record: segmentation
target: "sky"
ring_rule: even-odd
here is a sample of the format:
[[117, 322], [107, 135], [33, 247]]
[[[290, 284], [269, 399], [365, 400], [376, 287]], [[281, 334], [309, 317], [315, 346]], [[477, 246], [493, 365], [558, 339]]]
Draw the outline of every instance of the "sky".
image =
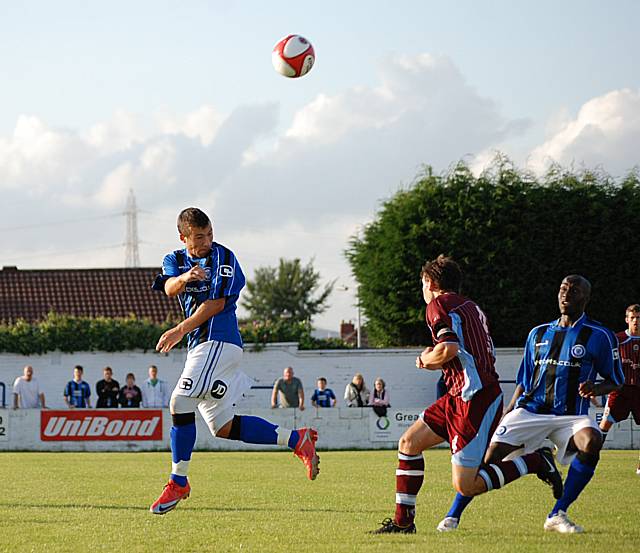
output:
[[[179, 247], [174, 218], [183, 207], [198, 205], [212, 216], [217, 240], [234, 250], [249, 279], [257, 267], [277, 265], [279, 257], [312, 261], [324, 280], [337, 282], [328, 311], [315, 319], [316, 326], [336, 331], [341, 320], [356, 319], [355, 283], [343, 253], [351, 238], [373, 219], [382, 202], [412, 181], [426, 163], [441, 171], [463, 158], [479, 173], [498, 149], [522, 166], [541, 173], [551, 161], [589, 167], [601, 166], [617, 177], [640, 163], [637, 146], [640, 142], [640, 47], [634, 29], [640, 17], [639, 1], [429, 1], [273, 2], [165, 1], [25, 1], [0, 3], [0, 120], [0, 261], [20, 268], [115, 267], [124, 265], [125, 220], [123, 214], [128, 189], [134, 189], [139, 209], [140, 264], [158, 267], [165, 253]], [[285, 79], [271, 68], [271, 49], [281, 37], [294, 33], [302, 34], [314, 44], [317, 65], [301, 79]]]

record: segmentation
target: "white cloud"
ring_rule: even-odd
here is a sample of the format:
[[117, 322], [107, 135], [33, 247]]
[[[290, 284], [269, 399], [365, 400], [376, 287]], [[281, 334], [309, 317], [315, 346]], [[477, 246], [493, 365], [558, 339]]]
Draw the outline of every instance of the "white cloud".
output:
[[[122, 211], [129, 187], [135, 190], [139, 206], [150, 213], [140, 215], [141, 258], [144, 264], [157, 265], [166, 251], [178, 245], [174, 228], [176, 212], [188, 205], [200, 205], [213, 217], [217, 237], [236, 251], [249, 276], [257, 266], [277, 263], [278, 257], [309, 259], [315, 256], [315, 264], [327, 281], [337, 277], [342, 284], [351, 285], [350, 271], [343, 254], [352, 233], [370, 219], [381, 201], [414, 177], [424, 162], [441, 169], [463, 156], [487, 150], [521, 132], [527, 123], [505, 118], [494, 101], [477, 94], [446, 56], [397, 56], [381, 61], [377, 86], [352, 88], [333, 95], [321, 94], [295, 114], [292, 122], [279, 122], [277, 104], [240, 105], [227, 115], [208, 105], [185, 115], [163, 113], [147, 119], [122, 111], [82, 132], [51, 129], [37, 118], [20, 118], [14, 135], [0, 140], [0, 186], [9, 190], [8, 202], [30, 202], [29, 188], [37, 186], [46, 202], [28, 203], [32, 220], [83, 219]], [[74, 266], [94, 266], [125, 258], [115, 249], [105, 249], [124, 241], [124, 219], [115, 216], [95, 222], [0, 234], [0, 247], [6, 259], [14, 259], [21, 267]], [[336, 293], [333, 302], [337, 307], [317, 322], [322, 326], [336, 328], [340, 318], [353, 318], [352, 296]], [[3, 226], [21, 226], [21, 211], [10, 213]], [[26, 255], [14, 245], [18, 239], [28, 240], [30, 251], [44, 255]], [[56, 249], [89, 250], [81, 255], [55, 254]]]
[[565, 165], [575, 163], [592, 167], [600, 165], [608, 172], [615, 175], [623, 174], [639, 163], [638, 148], [640, 141], [640, 90], [622, 89], [613, 91], [587, 101], [580, 109], [576, 117], [567, 121], [545, 142], [533, 150], [528, 164], [535, 170], [541, 173], [552, 161]]
[[211, 144], [224, 119], [224, 118], [213, 106], [205, 105], [192, 112], [182, 116], [170, 113], [159, 114], [156, 118], [159, 131], [163, 134], [182, 134], [190, 138], [197, 138], [203, 146], [207, 146]]

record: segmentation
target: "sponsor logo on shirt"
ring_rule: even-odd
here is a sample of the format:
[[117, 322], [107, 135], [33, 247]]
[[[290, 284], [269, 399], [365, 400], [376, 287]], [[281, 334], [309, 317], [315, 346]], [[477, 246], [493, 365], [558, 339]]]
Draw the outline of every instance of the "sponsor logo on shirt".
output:
[[133, 441], [162, 440], [162, 410], [126, 410], [110, 411], [100, 410], [64, 411], [50, 410], [52, 411], [41, 411], [40, 436], [42, 441]]
[[536, 360], [535, 363], [537, 365], [552, 365], [568, 367], [580, 367], [582, 363], [573, 363], [569, 361], [564, 360], [544, 359]]
[[230, 278], [233, 277], [234, 273], [233, 267], [232, 267], [228, 265], [221, 265], [219, 268], [219, 275], [226, 278]]

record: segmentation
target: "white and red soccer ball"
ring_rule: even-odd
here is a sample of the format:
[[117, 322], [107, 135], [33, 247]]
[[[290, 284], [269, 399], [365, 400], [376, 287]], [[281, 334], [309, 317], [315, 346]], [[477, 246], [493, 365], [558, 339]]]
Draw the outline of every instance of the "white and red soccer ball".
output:
[[288, 35], [279, 41], [274, 47], [272, 54], [272, 62], [274, 67], [277, 72], [286, 77], [295, 78], [301, 77], [310, 71], [315, 61], [315, 55], [313, 47], [309, 41], [303, 37], [298, 35]]

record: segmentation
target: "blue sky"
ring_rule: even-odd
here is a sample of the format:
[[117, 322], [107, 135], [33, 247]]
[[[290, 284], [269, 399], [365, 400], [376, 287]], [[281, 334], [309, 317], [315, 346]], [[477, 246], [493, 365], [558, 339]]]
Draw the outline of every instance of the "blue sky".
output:
[[[640, 16], [640, 2], [552, 1], [366, 2], [121, 2], [25, 2], [0, 4], [0, 183], [7, 208], [0, 247], [5, 263], [27, 268], [54, 266], [114, 266], [122, 263], [123, 220], [107, 219], [98, 238], [82, 231], [82, 218], [114, 214], [121, 210], [129, 186], [148, 215], [141, 215], [142, 263], [154, 266], [175, 243], [172, 220], [183, 205], [198, 203], [210, 209], [222, 237], [238, 254], [250, 274], [256, 266], [276, 263], [279, 257], [313, 258], [324, 276], [354, 285], [342, 254], [349, 236], [372, 218], [380, 201], [414, 176], [421, 163], [431, 163], [440, 171], [462, 156], [480, 169], [496, 148], [505, 151], [519, 163], [541, 169], [547, 160], [590, 165], [601, 164], [617, 175], [639, 163], [636, 152], [640, 128], [640, 52], [636, 29]], [[271, 49], [280, 36], [300, 32], [314, 44], [318, 61], [309, 75], [297, 81], [279, 77], [270, 66]], [[353, 317], [352, 298], [335, 294], [332, 310], [317, 323], [334, 329], [341, 318]], [[25, 206], [38, 222], [78, 221], [29, 230], [21, 229]], [[24, 239], [37, 255], [27, 255], [18, 244]]]

